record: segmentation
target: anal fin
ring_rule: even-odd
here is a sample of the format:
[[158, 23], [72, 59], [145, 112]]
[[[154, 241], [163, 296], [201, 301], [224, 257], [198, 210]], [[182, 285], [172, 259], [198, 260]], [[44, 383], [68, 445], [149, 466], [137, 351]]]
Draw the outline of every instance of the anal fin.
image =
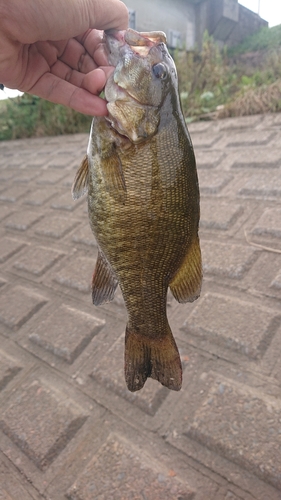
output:
[[198, 298], [200, 294], [202, 281], [202, 266], [200, 245], [198, 235], [189, 247], [181, 266], [169, 284], [172, 293], [176, 300], [181, 303], [192, 302]]
[[98, 256], [95, 269], [93, 276], [92, 283], [92, 296], [93, 304], [98, 306], [106, 302], [109, 302], [113, 300], [115, 291], [118, 285], [118, 281], [113, 272], [110, 265], [101, 250], [99, 250]]

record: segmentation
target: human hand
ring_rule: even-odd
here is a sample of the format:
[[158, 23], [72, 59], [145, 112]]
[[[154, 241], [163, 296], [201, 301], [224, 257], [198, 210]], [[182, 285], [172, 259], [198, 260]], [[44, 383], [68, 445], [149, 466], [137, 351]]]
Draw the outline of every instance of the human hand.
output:
[[119, 0], [47, 0], [43, 1], [33, 0], [0, 0], [0, 82], [10, 88], [14, 88], [72, 108], [77, 111], [91, 115], [107, 115], [106, 102], [98, 96], [103, 88], [112, 69], [108, 64], [102, 30], [111, 29], [126, 29], [128, 24], [128, 12], [126, 6]]

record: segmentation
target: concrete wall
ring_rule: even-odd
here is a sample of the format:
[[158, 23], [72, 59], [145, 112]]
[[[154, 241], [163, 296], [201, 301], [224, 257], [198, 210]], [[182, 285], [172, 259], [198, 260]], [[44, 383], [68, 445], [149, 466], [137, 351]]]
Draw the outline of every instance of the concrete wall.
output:
[[139, 31], [152, 31], [156, 30], [163, 31], [167, 34], [168, 40], [172, 36], [172, 32], [180, 34], [180, 38], [178, 42], [184, 49], [187, 43], [190, 48], [194, 46], [195, 40], [195, 13], [194, 4], [193, 4], [186, 0], [140, 0], [124, 0], [124, 2], [128, 8], [135, 11], [136, 29]]
[[238, 22], [235, 26], [227, 42], [228, 46], [232, 46], [236, 45], [248, 36], [254, 33], [263, 27], [268, 27], [268, 22], [264, 20], [257, 14], [251, 11], [245, 7], [239, 4], [239, 18]]
[[267, 22], [261, 19], [258, 15], [242, 6], [238, 2], [238, 0], [141, 0], [123, 0], [129, 9], [135, 12], [135, 28], [140, 31], [150, 31], [159, 30], [163, 31], [167, 34], [168, 44], [171, 48], [177, 46], [190, 50], [201, 46], [203, 35], [206, 30], [222, 45], [232, 46], [240, 42], [247, 36], [255, 32], [263, 26], [268, 26]]

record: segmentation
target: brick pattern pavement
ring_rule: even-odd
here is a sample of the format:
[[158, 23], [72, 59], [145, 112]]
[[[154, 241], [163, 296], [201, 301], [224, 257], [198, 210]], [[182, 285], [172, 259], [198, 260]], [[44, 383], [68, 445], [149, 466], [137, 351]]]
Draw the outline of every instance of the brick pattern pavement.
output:
[[[178, 344], [184, 368], [183, 388], [180, 393], [171, 392], [150, 378], [142, 391], [131, 393], [126, 389], [123, 372], [124, 333], [126, 314], [119, 289], [112, 303], [97, 308], [91, 304], [90, 283], [98, 250], [88, 224], [86, 200], [71, 201], [70, 189], [75, 173], [85, 153], [88, 137], [83, 135], [13, 141], [0, 143], [0, 453], [0, 498], [19, 500], [281, 500], [281, 197], [281, 115], [275, 114], [190, 124], [190, 131], [196, 152], [201, 192], [201, 238], [204, 268], [204, 280], [201, 298], [193, 304], [180, 305], [170, 295], [167, 302], [170, 322]], [[251, 245], [248, 241], [276, 251]]]

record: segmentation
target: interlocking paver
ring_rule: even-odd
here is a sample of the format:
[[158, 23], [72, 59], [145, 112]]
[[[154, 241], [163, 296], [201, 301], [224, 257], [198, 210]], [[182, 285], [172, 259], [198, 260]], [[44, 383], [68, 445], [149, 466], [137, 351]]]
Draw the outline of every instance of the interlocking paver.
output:
[[32, 460], [39, 469], [45, 470], [72, 438], [83, 424], [87, 417], [75, 402], [69, 401], [65, 401], [63, 394], [43, 381], [29, 377], [23, 384], [21, 388], [14, 392], [4, 406], [0, 422], [0, 427], [5, 434]]
[[94, 271], [95, 261], [94, 254], [92, 258], [78, 256], [70, 260], [67, 264], [54, 274], [53, 279], [55, 282], [67, 288], [78, 290], [85, 293], [90, 293], [91, 287], [91, 282], [93, 271]]
[[54, 215], [49, 215], [44, 217], [42, 221], [36, 225], [35, 229], [35, 233], [40, 236], [44, 236], [56, 239], [62, 238], [66, 234], [72, 230], [77, 224], [74, 219], [72, 219]]
[[277, 238], [281, 238], [281, 208], [267, 208], [262, 215], [255, 226], [252, 232], [259, 235], [269, 235]]
[[28, 191], [26, 187], [18, 186], [16, 185], [12, 187], [2, 190], [0, 194], [0, 201], [4, 201], [14, 203], [16, 202], [25, 195]]
[[31, 330], [29, 334], [30, 341], [38, 345], [44, 349], [53, 353], [53, 354], [71, 364], [87, 346], [94, 336], [98, 334], [105, 324], [105, 322], [98, 319], [93, 316], [67, 306], [63, 305], [51, 315], [42, 318], [40, 323], [36, 328]]
[[196, 335], [212, 338], [213, 342], [222, 343], [227, 347], [231, 349], [238, 350], [250, 357], [255, 358], [259, 357], [263, 354], [274, 335], [281, 322], [281, 315], [277, 312], [273, 310], [269, 310], [260, 305], [250, 303], [242, 300], [213, 293], [207, 293], [201, 300], [184, 323], [183, 328]]
[[0, 321], [10, 328], [18, 328], [23, 324], [44, 305], [48, 301], [45, 297], [28, 288], [17, 286], [11, 288], [7, 291], [6, 289], [2, 290], [0, 296]]
[[205, 240], [202, 242], [203, 270], [207, 273], [224, 276], [235, 279], [241, 279], [258, 257], [260, 251], [252, 247], [240, 245], [232, 245], [225, 243], [221, 243]]
[[13, 360], [4, 354], [0, 350], [0, 391], [4, 389], [9, 382], [20, 372], [22, 368]]
[[211, 448], [228, 457], [247, 469], [252, 470], [260, 477], [268, 480], [279, 489], [281, 489], [281, 457], [280, 453], [281, 439], [281, 406], [275, 399], [254, 391], [250, 392], [245, 387], [233, 384], [224, 379], [219, 379], [210, 390], [204, 402], [200, 407], [193, 420], [187, 428], [186, 433]]
[[22, 210], [19, 212], [17, 212], [12, 215], [5, 220], [5, 226], [6, 228], [15, 230], [20, 231], [25, 231], [35, 224], [35, 223], [39, 221], [42, 216], [42, 215], [39, 214], [35, 212], [26, 210]]
[[64, 255], [63, 253], [50, 248], [48, 248], [41, 246], [32, 246], [24, 249], [26, 250], [22, 253], [13, 264], [13, 268], [31, 273], [37, 276], [41, 276], [43, 274], [49, 269]]
[[243, 208], [241, 204], [222, 203], [216, 200], [201, 200], [201, 208], [200, 227], [203, 228], [213, 229], [217, 229], [225, 231], [229, 229], [236, 221], [243, 212]]
[[198, 177], [199, 175], [199, 182], [201, 193], [206, 194], [215, 194], [221, 191], [234, 177], [228, 173], [216, 171], [211, 171], [199, 170]]
[[127, 315], [119, 286], [112, 302], [97, 308], [91, 304], [91, 282], [97, 255], [97, 245], [89, 227], [86, 197], [73, 203], [70, 191], [75, 174], [86, 151], [88, 134], [40, 138], [19, 141], [0, 142], [0, 237], [0, 338], [0, 497], [16, 499], [143, 500], [280, 500], [281, 478], [280, 446], [281, 396], [280, 386], [281, 324], [280, 302], [281, 298], [281, 177], [280, 116], [276, 114], [194, 123], [189, 127], [196, 154], [201, 195], [201, 218], [200, 229], [204, 274], [201, 298], [191, 304], [178, 304], [169, 292], [167, 311], [183, 364], [183, 389], [179, 392], [170, 391], [150, 378], [142, 390], [132, 393], [127, 390], [124, 378], [124, 337]]
[[1, 240], [0, 255], [0, 263], [4, 262], [22, 249], [25, 245], [25, 243], [15, 239], [9, 238], [4, 236]]
[[280, 197], [281, 193], [281, 181], [279, 172], [277, 173], [274, 172], [269, 176], [262, 173], [253, 174], [245, 184], [239, 191], [239, 194], [247, 196], [247, 195], [255, 197], [255, 196], [260, 197], [268, 198], [269, 197]]
[[152, 457], [146, 456], [142, 454], [132, 445], [123, 441], [117, 436], [111, 435], [107, 440], [97, 454], [90, 462], [79, 477], [68, 491], [66, 496], [70, 500], [91, 500], [94, 498], [121, 500], [137, 500], [141, 499], [152, 500], [191, 500], [194, 496], [194, 492], [186, 485], [181, 484], [176, 477], [173, 477], [173, 471], [164, 471], [160, 464], [154, 463]]

